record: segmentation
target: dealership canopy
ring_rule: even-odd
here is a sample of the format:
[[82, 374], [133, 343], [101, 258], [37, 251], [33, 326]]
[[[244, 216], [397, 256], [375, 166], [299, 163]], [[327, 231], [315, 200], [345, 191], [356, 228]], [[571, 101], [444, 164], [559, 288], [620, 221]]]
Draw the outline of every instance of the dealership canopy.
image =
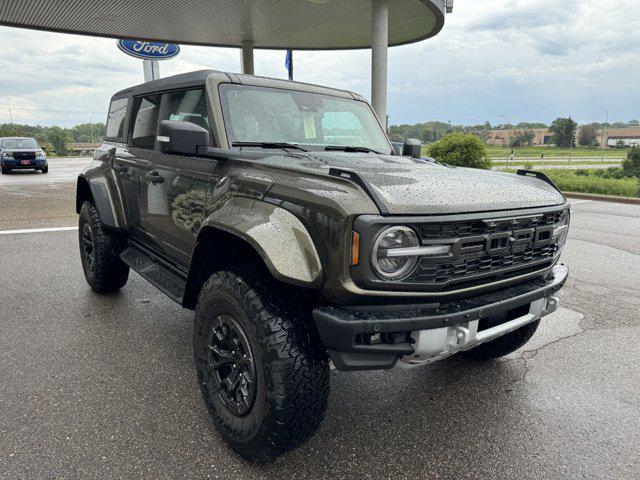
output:
[[253, 48], [311, 50], [373, 48], [373, 78], [372, 99], [378, 113], [383, 119], [386, 111], [386, 89], [387, 47], [419, 41], [436, 35], [444, 25], [445, 11], [451, 8], [453, 0], [166, 0], [1, 0], [0, 5], [0, 24], [33, 29], [119, 38], [130, 38], [212, 46], [238, 47], [243, 49], [243, 71], [253, 74]]

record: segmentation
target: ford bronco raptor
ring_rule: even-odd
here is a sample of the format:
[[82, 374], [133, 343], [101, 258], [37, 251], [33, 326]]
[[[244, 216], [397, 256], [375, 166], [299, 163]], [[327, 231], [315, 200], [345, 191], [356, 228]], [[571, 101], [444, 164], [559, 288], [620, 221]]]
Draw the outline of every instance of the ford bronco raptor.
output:
[[114, 292], [125, 286], [131, 268], [186, 309], [195, 310], [193, 345], [197, 383], [217, 432], [241, 455], [257, 461], [266, 461], [304, 442], [320, 426], [327, 405], [330, 365], [341, 371], [411, 367], [433, 362], [459, 352], [476, 360], [501, 357], [523, 346], [533, 335], [541, 318], [557, 309], [556, 293], [567, 279], [568, 269], [559, 263], [569, 224], [569, 204], [545, 175], [524, 170], [515, 174], [452, 167], [421, 156], [420, 142], [408, 140], [400, 151], [392, 146], [370, 105], [358, 94], [306, 84], [212, 71], [201, 71], [153, 81], [116, 93], [110, 102], [106, 139], [77, 180], [80, 255], [87, 282], [98, 293]]

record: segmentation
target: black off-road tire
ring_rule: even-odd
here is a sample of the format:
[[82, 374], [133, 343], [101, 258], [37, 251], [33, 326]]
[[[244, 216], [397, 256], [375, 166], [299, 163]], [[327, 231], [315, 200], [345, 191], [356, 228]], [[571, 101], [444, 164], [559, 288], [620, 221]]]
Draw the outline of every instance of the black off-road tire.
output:
[[[119, 258], [120, 254], [126, 246], [125, 240], [120, 236], [105, 231], [99, 212], [93, 203], [86, 201], [81, 208], [79, 220], [79, 245], [82, 264], [86, 280], [93, 290], [98, 293], [111, 293], [119, 290], [127, 283], [130, 268]], [[92, 258], [87, 253], [88, 241], [91, 245]]]
[[539, 320], [523, 326], [516, 330], [493, 340], [482, 344], [472, 349], [461, 353], [466, 357], [479, 360], [488, 360], [498, 358], [509, 354], [517, 350], [526, 344], [532, 337], [535, 333], [539, 325]]
[[41, 169], [41, 173], [46, 174], [48, 173], [48, 167], [48, 166]]
[[9, 169], [5, 169], [3, 166], [1, 169], [1, 173], [4, 175], [11, 173]]
[[[223, 271], [213, 274], [201, 289], [197, 305], [194, 326], [194, 352], [197, 377], [206, 406], [217, 431], [230, 446], [243, 457], [258, 462], [268, 461], [285, 452], [298, 446], [310, 438], [322, 422], [327, 405], [330, 386], [327, 352], [322, 345], [312, 320], [310, 310], [294, 291], [276, 282], [267, 272], [257, 274], [256, 269], [240, 268], [233, 271]], [[251, 406], [246, 400], [247, 412], [241, 415], [233, 412], [225, 404], [225, 390], [220, 389], [213, 366], [212, 348], [216, 324], [219, 329], [221, 320], [230, 316], [242, 330], [244, 338], [250, 347], [256, 382]]]

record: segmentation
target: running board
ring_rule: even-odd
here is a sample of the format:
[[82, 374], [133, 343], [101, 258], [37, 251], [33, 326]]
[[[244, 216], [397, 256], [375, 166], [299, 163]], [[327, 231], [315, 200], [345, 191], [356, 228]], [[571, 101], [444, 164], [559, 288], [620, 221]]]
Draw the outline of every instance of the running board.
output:
[[179, 304], [182, 304], [186, 282], [186, 274], [173, 268], [161, 260], [151, 252], [137, 245], [131, 245], [120, 254], [122, 261], [157, 288]]

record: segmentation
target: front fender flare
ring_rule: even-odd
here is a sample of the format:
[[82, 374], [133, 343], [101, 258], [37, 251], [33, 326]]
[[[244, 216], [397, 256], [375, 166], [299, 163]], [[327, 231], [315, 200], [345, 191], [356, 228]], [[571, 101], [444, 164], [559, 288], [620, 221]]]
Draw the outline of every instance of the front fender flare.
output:
[[307, 287], [320, 287], [322, 280], [322, 265], [315, 245], [307, 230], [296, 216], [282, 208], [260, 200], [241, 197], [233, 197], [209, 216], [202, 226], [204, 228], [216, 228], [237, 236], [249, 243], [261, 257], [274, 277], [284, 282]]

